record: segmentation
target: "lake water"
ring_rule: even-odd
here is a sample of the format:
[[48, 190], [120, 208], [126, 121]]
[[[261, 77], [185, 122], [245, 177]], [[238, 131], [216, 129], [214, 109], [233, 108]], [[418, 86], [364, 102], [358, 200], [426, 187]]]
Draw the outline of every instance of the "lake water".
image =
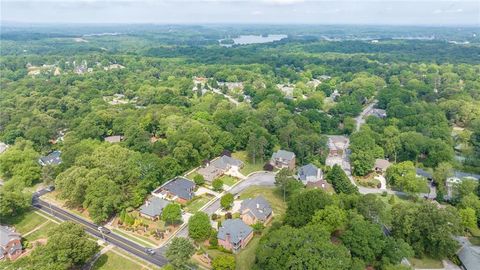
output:
[[[235, 45], [244, 45], [251, 44], [266, 43], [271, 42], [278, 41], [282, 39], [287, 38], [287, 35], [270, 35], [266, 36], [256, 35], [242, 35], [236, 38], [232, 38], [234, 42]], [[223, 46], [229, 47], [232, 45], [230, 44], [220, 44]]]

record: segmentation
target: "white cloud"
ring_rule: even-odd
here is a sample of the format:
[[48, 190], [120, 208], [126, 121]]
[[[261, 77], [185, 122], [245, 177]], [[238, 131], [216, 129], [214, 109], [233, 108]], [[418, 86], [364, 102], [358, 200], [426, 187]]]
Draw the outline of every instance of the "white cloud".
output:
[[264, 12], [257, 10], [253, 11], [252, 10], [251, 15], [252, 15], [256, 16], [264, 14], [262, 13]]

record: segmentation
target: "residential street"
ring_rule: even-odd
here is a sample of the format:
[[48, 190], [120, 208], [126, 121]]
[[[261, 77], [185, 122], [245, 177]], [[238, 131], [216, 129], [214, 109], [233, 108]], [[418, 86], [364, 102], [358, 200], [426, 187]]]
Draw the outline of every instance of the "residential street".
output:
[[43, 212], [64, 221], [72, 221], [83, 226], [86, 232], [94, 236], [123, 249], [131, 254], [155, 265], [160, 266], [164, 266], [168, 262], [164, 256], [159, 252], [153, 255], [148, 255], [145, 251], [145, 247], [139, 245], [112, 232], [103, 235], [98, 229], [98, 225], [94, 224], [51, 204], [41, 200], [40, 196], [48, 192], [44, 189], [34, 194], [32, 201], [33, 206]]
[[[264, 186], [274, 186], [275, 178], [275, 174], [272, 172], [258, 172], [250, 175], [244, 180], [240, 182], [235, 186], [227, 192], [234, 194], [232, 195], [237, 195], [247, 188], [251, 186], [257, 185]], [[220, 207], [220, 200], [221, 196], [217, 196], [213, 202], [203, 209], [200, 210], [210, 215], [217, 211]], [[182, 237], [188, 237], [188, 227], [184, 226], [175, 236]]]

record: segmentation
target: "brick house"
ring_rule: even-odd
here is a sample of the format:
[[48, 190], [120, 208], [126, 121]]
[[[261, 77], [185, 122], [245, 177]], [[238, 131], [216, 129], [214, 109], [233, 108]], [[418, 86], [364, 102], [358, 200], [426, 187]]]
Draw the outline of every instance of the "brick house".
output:
[[249, 242], [253, 237], [253, 229], [249, 226], [244, 223], [241, 219], [226, 219], [223, 223], [218, 232], [217, 236], [218, 240], [218, 244], [224, 248], [231, 251], [235, 253], [244, 248]]
[[177, 177], [168, 181], [164, 184], [152, 192], [152, 195], [164, 199], [175, 201], [181, 204], [184, 204], [193, 198], [194, 196], [195, 183], [185, 178], [181, 177]]
[[22, 253], [22, 249], [21, 238], [20, 234], [16, 233], [13, 228], [5, 226], [0, 226], [0, 259], [9, 258], [7, 259], [14, 260], [19, 257]]
[[243, 222], [244, 222], [248, 225], [252, 225], [258, 223], [266, 224], [270, 222], [273, 217], [273, 212], [271, 207], [267, 201], [261, 196], [251, 199], [246, 199], [241, 203], [240, 212], [240, 216]]
[[277, 152], [273, 153], [271, 160], [271, 164], [275, 167], [280, 169], [285, 168], [289, 168], [287, 169], [294, 170], [295, 168], [296, 159], [295, 157], [295, 153], [289, 151], [283, 150], [278, 150]]

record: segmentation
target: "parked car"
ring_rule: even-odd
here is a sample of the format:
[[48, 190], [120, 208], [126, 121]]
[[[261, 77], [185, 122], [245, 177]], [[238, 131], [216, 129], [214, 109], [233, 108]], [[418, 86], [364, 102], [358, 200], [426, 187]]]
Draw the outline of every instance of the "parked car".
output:
[[55, 186], [54, 185], [50, 185], [46, 187], [46, 190], [49, 192], [51, 192], [55, 190]]

